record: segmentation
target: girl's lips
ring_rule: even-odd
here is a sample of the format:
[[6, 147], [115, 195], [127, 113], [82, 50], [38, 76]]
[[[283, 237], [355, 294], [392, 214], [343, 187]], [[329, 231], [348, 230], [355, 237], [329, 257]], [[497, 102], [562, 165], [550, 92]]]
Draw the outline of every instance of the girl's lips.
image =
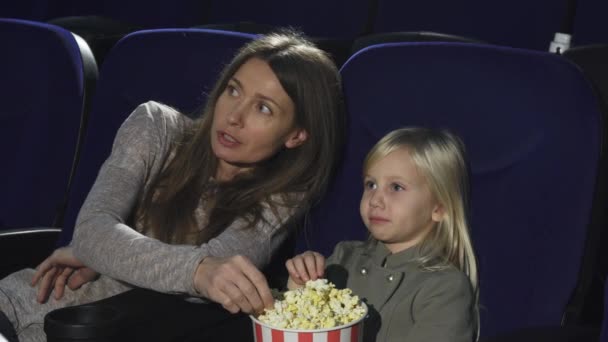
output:
[[222, 131], [218, 131], [217, 133], [218, 141], [220, 144], [226, 147], [234, 147], [239, 146], [240, 142], [232, 136]]
[[369, 218], [370, 222], [375, 223], [385, 223], [389, 222], [389, 220], [385, 218], [376, 216], [370, 216]]

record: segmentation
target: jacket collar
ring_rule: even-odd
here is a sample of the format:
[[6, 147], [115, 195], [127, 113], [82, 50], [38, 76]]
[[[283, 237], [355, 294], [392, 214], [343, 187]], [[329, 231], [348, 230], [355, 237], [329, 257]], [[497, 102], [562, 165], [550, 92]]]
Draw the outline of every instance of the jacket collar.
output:
[[372, 264], [378, 266], [390, 269], [397, 269], [405, 267], [408, 268], [416, 268], [417, 266], [416, 260], [420, 255], [419, 246], [416, 245], [400, 252], [394, 254], [382, 243], [371, 238], [366, 248], [362, 254], [366, 256], [372, 261]]

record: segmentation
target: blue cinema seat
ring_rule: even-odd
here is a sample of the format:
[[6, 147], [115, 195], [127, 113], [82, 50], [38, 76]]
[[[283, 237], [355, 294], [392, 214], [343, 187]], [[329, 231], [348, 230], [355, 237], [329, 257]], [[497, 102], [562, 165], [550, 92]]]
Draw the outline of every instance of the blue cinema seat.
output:
[[206, 15], [206, 23], [200, 27], [213, 28], [252, 33], [263, 34], [281, 27], [293, 27], [303, 32], [310, 37], [318, 47], [329, 53], [339, 68], [349, 56], [352, 43], [355, 38], [366, 33], [369, 20], [369, 11], [374, 1], [364, 0], [343, 0], [335, 1], [313, 0], [292, 2], [288, 5], [282, 0], [260, 1], [238, 0], [228, 2], [219, 0], [209, 0]]
[[292, 26], [300, 29], [310, 36], [317, 37], [352, 39], [363, 33], [367, 22], [370, 2], [365, 0], [353, 0], [325, 1], [321, 0], [292, 2], [287, 6], [285, 2], [278, 0], [253, 2], [245, 0], [240, 0], [229, 2], [218, 0], [209, 0], [206, 16], [206, 22], [210, 24], [224, 24], [245, 23], [275, 27]]
[[139, 104], [153, 100], [172, 106], [187, 114], [193, 114], [206, 101], [206, 91], [210, 91], [224, 65], [229, 62], [239, 48], [255, 36], [247, 34], [197, 29], [160, 29], [156, 30], [145, 30], [132, 33], [121, 39], [108, 55], [101, 69], [97, 87], [89, 120], [88, 129], [82, 148], [81, 158], [68, 199], [68, 205], [59, 244], [63, 245], [70, 241], [78, 212], [92, 185], [103, 162], [109, 155], [114, 137], [120, 125]]
[[606, 13], [608, 13], [608, 2], [604, 0], [577, 0], [579, 1], [569, 0], [576, 4], [576, 9], [573, 26], [573, 42], [574, 46], [588, 45], [593, 44], [608, 44], [608, 25], [606, 25]]
[[[2, 152], [2, 166], [0, 172], [0, 275], [15, 267], [35, 266], [35, 262], [55, 241], [59, 233], [58, 225], [74, 167], [76, 163], [80, 132], [86, 121], [90, 99], [97, 77], [97, 66], [88, 46], [82, 39], [59, 27], [37, 22], [13, 19], [0, 19], [0, 42], [2, 49], [0, 56], [0, 92], [2, 96], [2, 109], [0, 113], [0, 148]], [[26, 251], [25, 255], [15, 253]], [[20, 243], [28, 240], [25, 246]]]
[[444, 33], [424, 31], [400, 31], [396, 32], [387, 32], [363, 35], [354, 40], [351, 49], [351, 55], [369, 46], [388, 43], [409, 42], [450, 42], [473, 43], [483, 44], [484, 42], [476, 39]]
[[[572, 47], [564, 52], [563, 56], [579, 66], [589, 80], [594, 85], [598, 98], [602, 99], [602, 107], [604, 112], [608, 114], [608, 44], [596, 44], [592, 45], [584, 45]], [[593, 301], [594, 305], [588, 309], [586, 314], [597, 322], [601, 322], [602, 312], [602, 301], [600, 300], [604, 282], [608, 273], [608, 234], [601, 233], [596, 240], [600, 247], [596, 258], [597, 262], [597, 270], [594, 274], [592, 285], [593, 291], [597, 294], [598, 300]], [[601, 186], [605, 191], [608, 191], [608, 185]], [[605, 212], [608, 212], [608, 204], [605, 204]]]
[[[593, 44], [591, 45], [582, 45], [573, 47], [565, 51], [563, 55], [570, 60], [579, 66], [595, 86], [605, 104], [608, 104], [608, 44]], [[606, 41], [608, 43], [608, 36]]]
[[372, 32], [425, 31], [439, 32], [478, 39], [490, 43], [508, 46], [540, 50], [547, 50], [553, 38], [555, 32], [560, 30], [561, 21], [567, 10], [566, 1], [543, 0], [539, 1], [515, 0], [504, 2], [497, 2], [481, 0], [457, 1], [430, 0], [422, 1], [377, 0], [377, 9], [373, 24]]
[[362, 191], [362, 160], [372, 145], [388, 132], [401, 126], [424, 126], [450, 129], [463, 138], [470, 158], [472, 182], [471, 220], [472, 236], [478, 257], [480, 270], [481, 336], [487, 338], [532, 327], [553, 327], [578, 323], [581, 303], [587, 300], [590, 258], [596, 246], [587, 239], [595, 236], [604, 222], [602, 191], [596, 191], [599, 177], [605, 175], [605, 137], [598, 102], [589, 84], [578, 68], [560, 56], [542, 52], [468, 43], [395, 43], [372, 46], [362, 50], [350, 58], [341, 70], [349, 119], [347, 145], [342, 165], [326, 197], [314, 211], [307, 229], [299, 236], [297, 250], [314, 249], [328, 256], [338, 241], [346, 239], [364, 239], [368, 236], [359, 214], [359, 201]]
[[63, 27], [83, 37], [90, 45], [100, 66], [111, 48], [123, 37], [127, 34], [139, 30], [147, 29], [178, 28], [190, 27], [204, 23], [208, 5], [206, 0], [132, 0], [128, 1], [116, 0], [92, 1], [69, 1], [48, 1], [47, 8], [47, 18], [50, 23]]

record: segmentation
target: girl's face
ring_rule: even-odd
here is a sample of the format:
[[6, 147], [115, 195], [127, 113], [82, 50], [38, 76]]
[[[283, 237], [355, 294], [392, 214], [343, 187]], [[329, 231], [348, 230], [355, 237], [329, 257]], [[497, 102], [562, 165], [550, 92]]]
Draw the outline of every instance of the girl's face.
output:
[[421, 242], [434, 225], [441, 220], [443, 212], [442, 206], [435, 200], [424, 177], [418, 171], [407, 148], [400, 148], [390, 153], [385, 157], [380, 159], [370, 167], [364, 178], [364, 191], [360, 205], [360, 211], [363, 221], [374, 238], [384, 243], [392, 253], [397, 253]]
[[214, 109], [211, 136], [211, 144], [213, 152], [219, 160], [219, 165], [216, 177], [220, 180], [227, 180], [231, 178], [237, 173], [250, 168], [257, 163], [270, 157], [277, 153], [280, 148], [293, 148], [302, 144], [307, 138], [307, 131], [294, 126], [295, 118], [294, 103], [284, 90], [276, 76], [268, 64], [261, 59], [251, 58], [242, 65], [228, 82], [227, 86], [218, 98]]

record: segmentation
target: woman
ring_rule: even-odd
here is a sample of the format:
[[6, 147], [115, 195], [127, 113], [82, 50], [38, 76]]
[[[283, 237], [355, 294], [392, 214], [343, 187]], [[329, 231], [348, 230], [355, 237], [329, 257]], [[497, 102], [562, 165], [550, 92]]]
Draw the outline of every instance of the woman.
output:
[[[72, 243], [69, 247], [57, 250], [34, 271], [25, 269], [0, 281], [0, 309], [13, 325], [21, 341], [45, 340], [41, 324], [46, 313], [57, 308], [99, 300], [138, 287], [205, 298], [217, 302], [231, 312], [254, 312], [273, 304], [266, 280], [260, 271], [288, 235], [288, 226], [300, 219], [321, 195], [326, 187], [341, 145], [344, 118], [339, 74], [335, 66], [325, 54], [298, 34], [287, 32], [265, 35], [246, 45], [225, 69], [210, 95], [201, 119], [192, 121], [169, 107], [153, 102], [140, 105], [123, 124], [116, 137], [112, 153], [101, 169], [97, 179], [79, 214]], [[31, 281], [37, 288], [23, 288], [23, 283]]]

